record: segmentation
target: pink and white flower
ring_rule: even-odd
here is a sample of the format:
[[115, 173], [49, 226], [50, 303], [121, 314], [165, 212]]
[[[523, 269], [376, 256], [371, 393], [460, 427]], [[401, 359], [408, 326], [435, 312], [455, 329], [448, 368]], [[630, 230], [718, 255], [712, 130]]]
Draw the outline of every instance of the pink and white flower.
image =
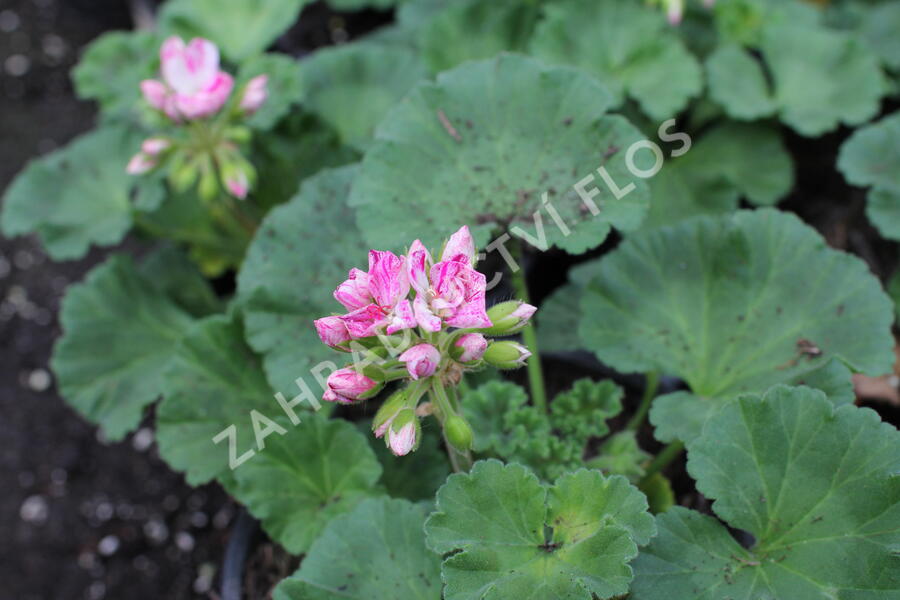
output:
[[163, 43], [160, 53], [163, 82], [155, 80], [146, 80], [141, 83], [141, 89], [147, 102], [174, 120], [203, 118], [217, 112], [229, 98], [234, 84], [233, 78], [227, 73], [219, 69], [219, 51], [215, 44], [202, 38], [194, 38], [187, 45], [180, 37], [172, 36]]
[[375, 381], [351, 368], [344, 368], [333, 372], [327, 379], [327, 389], [323, 395], [323, 400], [345, 404], [351, 404], [361, 399], [362, 396], [373, 389], [378, 385]]
[[249, 191], [249, 181], [247, 175], [242, 170], [237, 170], [226, 179], [225, 184], [230, 194], [236, 198], [241, 200], [245, 199]]
[[335, 290], [333, 294], [334, 298], [343, 305], [346, 309], [351, 311], [359, 309], [373, 303], [374, 298], [369, 290], [369, 277], [368, 273], [356, 268], [352, 268], [349, 273], [348, 279], [339, 285]]
[[469, 333], [461, 336], [454, 344], [457, 347], [462, 348], [463, 352], [458, 359], [459, 362], [464, 363], [472, 362], [481, 358], [488, 347], [488, 342], [484, 335], [477, 333]]
[[431, 265], [431, 257], [420, 241], [416, 240], [410, 248], [408, 278], [417, 295], [413, 305], [417, 322], [425, 331], [436, 332], [442, 328], [442, 323], [458, 328], [483, 328], [492, 326], [486, 313], [485, 304], [486, 278], [472, 267], [475, 257], [474, 241], [467, 227], [463, 226], [453, 234], [446, 244], [439, 263]]
[[399, 360], [405, 363], [408, 372], [413, 380], [429, 377], [434, 374], [441, 361], [441, 355], [437, 348], [427, 343], [421, 343], [408, 349], [399, 356]]

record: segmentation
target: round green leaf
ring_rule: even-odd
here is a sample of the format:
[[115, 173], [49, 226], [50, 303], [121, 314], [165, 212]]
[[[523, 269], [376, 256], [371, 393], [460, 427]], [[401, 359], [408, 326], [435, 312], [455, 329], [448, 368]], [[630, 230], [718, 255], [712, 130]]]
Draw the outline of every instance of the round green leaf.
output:
[[432, 71], [439, 72], [456, 66], [466, 61], [489, 58], [505, 51], [524, 51], [538, 16], [537, 4], [516, 0], [494, 0], [487, 2], [480, 0], [463, 0], [450, 3], [425, 26], [420, 35], [423, 57]]
[[[644, 137], [622, 117], [605, 116], [609, 95], [593, 78], [573, 69], [545, 66], [535, 60], [515, 55], [502, 55], [494, 59], [468, 63], [439, 75], [436, 83], [421, 83], [380, 124], [353, 188], [351, 203], [359, 207], [358, 222], [372, 246], [391, 247], [401, 240], [437, 241], [465, 223], [483, 246], [492, 231], [501, 226], [520, 227], [524, 234], [540, 238], [542, 231], [548, 243], [575, 253], [600, 244], [613, 226], [627, 230], [637, 228], [646, 212], [647, 198], [644, 185], [624, 165], [628, 147]], [[587, 189], [597, 188], [598, 215], [593, 217], [573, 188], [577, 181], [594, 176]], [[595, 171], [602, 165], [620, 189], [633, 182], [636, 188], [617, 200]], [[543, 193], [572, 233], [567, 238], [543, 209]]]
[[688, 597], [710, 600], [727, 596], [753, 598], [894, 598], [900, 586], [900, 558], [895, 551], [900, 543], [900, 486], [895, 475], [900, 469], [900, 435], [895, 428], [881, 422], [875, 412], [848, 405], [835, 409], [822, 393], [811, 389], [777, 386], [762, 397], [746, 396], [727, 405], [709, 421], [702, 436], [689, 445], [688, 471], [697, 479], [698, 491], [715, 500], [713, 510], [731, 527], [751, 532], [756, 542], [749, 551], [738, 545], [723, 526], [711, 518], [678, 507], [659, 517], [660, 534], [642, 553], [635, 565], [637, 576], [631, 593], [636, 600], [649, 600]]
[[286, 434], [273, 434], [265, 440], [265, 448], [234, 471], [235, 485], [232, 492], [262, 524], [267, 533], [290, 552], [296, 554], [305, 552], [330, 520], [335, 516], [349, 511], [365, 498], [379, 493], [375, 485], [381, 473], [381, 466], [364, 436], [349, 422], [341, 420], [330, 421], [318, 415], [303, 414], [299, 425], [282, 422]]
[[[819, 235], [792, 215], [764, 209], [715, 218], [702, 217], [674, 226], [634, 235], [602, 259], [582, 298], [580, 334], [584, 344], [604, 362], [623, 372], [659, 371], [684, 378], [696, 397], [721, 400], [743, 392], [762, 391], [776, 383], [801, 381], [834, 358], [847, 364], [850, 368], [875, 375], [892, 370], [891, 303], [861, 260], [828, 247]], [[701, 405], [688, 401], [680, 403], [685, 411], [698, 410]]]
[[823, 29], [786, 24], [766, 28], [762, 35], [761, 50], [771, 71], [774, 84], [774, 98], [782, 120], [803, 136], [817, 136], [835, 129], [841, 124], [856, 125], [863, 123], [878, 113], [881, 98], [886, 91], [886, 82], [876, 57], [863, 43], [849, 34]]
[[301, 63], [301, 78], [305, 96], [304, 105], [336, 130], [343, 142], [362, 150], [370, 146], [374, 128], [388, 111], [427, 73], [418, 53], [406, 47], [381, 45], [369, 42], [356, 43], [319, 50]]
[[406, 501], [382, 498], [362, 501], [352, 512], [334, 519], [312, 546], [298, 571], [279, 585], [274, 592], [274, 600], [441, 600], [440, 557], [426, 548], [422, 529], [425, 516], [422, 508]]
[[752, 55], [736, 44], [725, 44], [718, 47], [707, 59], [706, 66], [710, 97], [723, 106], [728, 115], [736, 119], [753, 120], [773, 115], [777, 108], [769, 88], [762, 66]]
[[325, 170], [304, 182], [298, 195], [289, 202], [272, 210], [262, 223], [249, 249], [238, 278], [238, 294], [244, 307], [248, 339], [251, 346], [262, 354], [267, 376], [274, 388], [286, 394], [295, 389], [294, 379], [308, 376], [311, 368], [321, 361], [341, 361], [341, 356], [320, 341], [312, 321], [342, 308], [332, 297], [333, 291], [346, 277], [351, 266], [365, 260], [367, 250], [356, 228], [352, 211], [344, 202], [358, 167], [354, 165], [331, 170]]
[[119, 243], [131, 226], [131, 207], [128, 194], [134, 178], [125, 172], [126, 163], [140, 145], [136, 132], [115, 127], [105, 127], [79, 137], [64, 148], [31, 162], [16, 178], [6, 191], [2, 204], [2, 232], [9, 237], [36, 231], [49, 255], [56, 260], [77, 259], [85, 254], [91, 244], [103, 246]]
[[117, 441], [139, 424], [145, 407], [157, 399], [160, 393], [162, 374], [176, 345], [192, 322], [192, 317], [178, 306], [150, 279], [144, 277], [126, 256], [114, 256], [90, 273], [85, 281], [70, 287], [62, 303], [60, 319], [64, 333], [55, 346], [51, 364], [63, 395], [72, 406], [92, 422], [101, 425], [107, 438]]
[[446, 600], [527, 600], [589, 600], [594, 597], [607, 598], [627, 592], [632, 573], [628, 563], [637, 553], [637, 543], [645, 543], [655, 531], [652, 517], [646, 513], [646, 499], [622, 477], [606, 478], [598, 472], [582, 470], [562, 477], [547, 491], [525, 467], [490, 460], [476, 463], [470, 473], [452, 475], [437, 494], [437, 511], [426, 521], [425, 530], [429, 547], [440, 553], [457, 552], [444, 561], [442, 568]]
[[891, 69], [900, 71], [900, 36], [896, 35], [900, 27], [900, 2], [894, 0], [871, 6], [867, 6], [863, 14], [863, 20], [860, 30], [861, 34], [884, 63]]
[[596, 75], [613, 92], [615, 104], [621, 104], [626, 95], [633, 97], [650, 117], [660, 121], [673, 118], [702, 90], [702, 70], [697, 61], [685, 47], [659, 11], [629, 0], [566, 0], [545, 5], [545, 16], [537, 28], [530, 48], [535, 55], [552, 62], [575, 65]]
[[591, 437], [603, 437], [610, 431], [606, 421], [618, 415], [622, 409], [623, 390], [611, 380], [595, 381], [588, 379], [582, 379], [573, 383], [572, 388], [557, 395], [552, 401], [550, 419], [554, 430], [562, 437], [572, 437], [586, 442]]
[[228, 0], [227, 7], [219, 0], [170, 0], [163, 7], [159, 17], [161, 30], [167, 34], [175, 34], [183, 38], [202, 37], [209, 39], [218, 45], [224, 57], [235, 62], [239, 62], [265, 50], [286, 30], [296, 21], [301, 10], [310, 0]]
[[869, 220], [884, 237], [893, 240], [900, 240], [900, 192], [889, 191], [881, 189], [875, 189], [870, 191], [867, 197], [866, 213]]
[[900, 146], [897, 142], [900, 131], [900, 110], [875, 123], [859, 129], [842, 145], [838, 160], [838, 167], [850, 183], [859, 186], [871, 186], [900, 195]]
[[151, 78], [156, 75], [159, 65], [158, 53], [161, 42], [159, 35], [154, 32], [136, 31], [134, 32], [111, 32], [101, 35], [87, 47], [78, 64], [72, 71], [72, 77], [78, 96], [83, 99], [96, 100], [105, 113], [116, 113], [130, 109], [141, 99], [140, 82], [144, 79]]
[[[266, 381], [257, 358], [244, 342], [244, 329], [239, 319], [233, 315], [208, 317], [191, 327], [177, 346], [163, 375], [161, 390], [164, 397], [157, 410], [157, 438], [160, 455], [173, 469], [184, 472], [187, 483], [198, 486], [215, 478], [230, 488], [234, 482], [232, 466], [250, 451], [250, 460], [259, 459], [251, 412], [255, 411], [272, 420], [284, 415]], [[234, 451], [232, 456], [229, 436], [221, 432], [233, 427]], [[217, 444], [213, 439], [221, 435]]]

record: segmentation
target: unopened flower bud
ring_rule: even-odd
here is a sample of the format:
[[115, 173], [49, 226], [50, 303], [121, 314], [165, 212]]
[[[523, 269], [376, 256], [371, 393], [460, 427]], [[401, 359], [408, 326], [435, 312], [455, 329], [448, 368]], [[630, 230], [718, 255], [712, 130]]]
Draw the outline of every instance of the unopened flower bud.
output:
[[268, 76], [264, 74], [255, 77], [250, 80], [245, 87], [242, 97], [240, 101], [239, 108], [249, 115], [258, 110], [265, 102], [268, 96], [267, 87]]
[[423, 378], [433, 375], [440, 363], [441, 357], [440, 352], [433, 346], [427, 343], [423, 343], [412, 347], [399, 356], [399, 360], [405, 363], [408, 371], [413, 380], [417, 380]]
[[141, 149], [144, 154], [156, 157], [171, 146], [171, 142], [164, 138], [157, 137], [155, 138], [149, 138], [142, 143]]
[[462, 452], [471, 449], [474, 438], [472, 428], [464, 418], [455, 414], [448, 417], [444, 423], [444, 433], [447, 440], [453, 447]]
[[459, 337], [454, 344], [453, 355], [456, 360], [461, 363], [467, 363], [475, 361], [481, 358], [486, 350], [488, 345], [487, 339], [481, 333], [468, 333]]
[[334, 316], [330, 316], [315, 320], [314, 323], [318, 334], [322, 342], [332, 347], [345, 343], [351, 339], [344, 322], [338, 317]]
[[126, 167], [126, 172], [131, 175], [140, 175], [148, 172], [157, 166], [156, 160], [151, 156], [143, 152], [140, 152], [132, 157]]
[[499, 303], [490, 308], [487, 312], [488, 316], [493, 324], [493, 326], [484, 330], [483, 333], [489, 336], [502, 336], [515, 334], [526, 326], [537, 309], [532, 305], [516, 300]]
[[380, 391], [382, 385], [351, 368], [343, 368], [332, 373], [327, 380], [327, 389], [323, 396], [323, 400], [345, 404], [351, 404], [359, 400], [365, 399]]
[[408, 407], [399, 411], [397, 415], [393, 418], [388, 428], [386, 435], [386, 442], [392, 453], [397, 456], [404, 456], [417, 448], [421, 437], [421, 426], [418, 418], [413, 410]]
[[495, 341], [490, 344], [482, 357], [488, 364], [501, 369], [513, 369], [518, 368], [524, 365], [527, 359], [531, 356], [531, 352], [523, 345], [512, 341]]

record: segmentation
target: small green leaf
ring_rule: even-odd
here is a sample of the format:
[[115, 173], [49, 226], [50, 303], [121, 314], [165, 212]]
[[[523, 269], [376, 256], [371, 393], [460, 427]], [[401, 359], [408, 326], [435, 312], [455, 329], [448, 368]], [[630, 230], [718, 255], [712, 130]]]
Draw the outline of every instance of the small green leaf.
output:
[[577, 66], [590, 72], [611, 89], [616, 105], [621, 104], [627, 94], [636, 99], [645, 113], [655, 120], [674, 118], [702, 89], [702, 69], [658, 11], [629, 0], [567, 0], [544, 5], [545, 16], [537, 28], [530, 48], [536, 56], [549, 61]]
[[125, 172], [126, 163], [140, 145], [136, 132], [115, 127], [105, 127], [79, 137], [64, 148], [31, 162], [14, 180], [4, 194], [1, 226], [3, 234], [10, 237], [33, 232], [37, 233], [50, 256], [57, 260], [76, 259], [82, 257], [91, 245], [107, 246], [119, 243], [131, 226], [131, 207], [128, 194], [134, 178]]
[[427, 74], [419, 55], [409, 48], [363, 42], [322, 49], [300, 63], [301, 77], [305, 97], [304, 105], [337, 131], [343, 143], [364, 151], [370, 145], [375, 127], [409, 90]]
[[420, 35], [423, 57], [433, 72], [444, 71], [469, 60], [486, 59], [505, 51], [524, 51], [538, 17], [537, 4], [515, 0], [495, 0], [488, 2], [477, 0], [464, 0], [450, 3], [425, 26]]
[[867, 197], [866, 215], [871, 223], [876, 227], [883, 237], [893, 240], [900, 240], [900, 193], [881, 189], [872, 189]]
[[733, 44], [722, 44], [707, 58], [706, 65], [710, 96], [717, 102], [723, 106], [729, 115], [736, 119], [753, 120], [773, 115], [776, 111], [777, 107], [771, 93], [761, 64], [740, 46]]
[[299, 63], [289, 56], [281, 54], [267, 53], [250, 58], [241, 64], [236, 89], [240, 92], [240, 86], [244, 85], [252, 78], [261, 75], [267, 75], [267, 85], [268, 95], [264, 104], [247, 120], [247, 124], [258, 130], [269, 130], [303, 98], [303, 91], [299, 71]]
[[890, 302], [862, 261], [827, 247], [820, 235], [791, 215], [765, 209], [716, 218], [696, 218], [678, 225], [633, 235], [601, 261], [582, 298], [580, 336], [602, 361], [622, 372], [644, 372], [655, 370], [683, 378], [694, 395], [684, 396], [683, 409], [698, 415], [704, 412], [698, 399], [707, 397], [713, 406], [742, 392], [763, 391], [774, 384], [807, 381], [811, 386], [826, 382], [831, 390], [837, 385], [834, 373], [809, 379], [809, 375], [834, 358], [856, 370], [876, 375], [891, 371], [894, 359], [890, 326], [893, 318]]
[[[421, 239], [432, 246], [464, 223], [470, 226], [479, 244], [486, 244], [492, 231], [502, 225], [535, 237], [574, 253], [600, 244], [613, 226], [627, 231], [640, 225], [647, 207], [646, 185], [626, 170], [627, 148], [644, 137], [623, 118], [603, 115], [609, 93], [591, 77], [574, 69], [546, 66], [532, 59], [515, 55], [502, 55], [494, 59], [467, 63], [439, 75], [436, 83], [420, 83], [378, 126], [375, 142], [367, 152], [351, 196], [351, 204], [359, 207], [358, 218], [366, 237], [373, 247], [392, 247], [398, 239]], [[592, 177], [586, 184], [588, 192], [597, 187], [599, 214], [593, 217], [573, 187], [579, 180]], [[620, 189], [634, 182], [635, 188], [617, 200], [595, 171], [602, 165]], [[567, 238], [542, 210], [544, 193], [572, 233]]]
[[900, 39], [897, 35], [897, 31], [900, 30], [900, 2], [892, 1], [866, 7], [863, 13], [863, 22], [859, 32], [883, 62], [892, 70], [900, 70]]
[[[244, 469], [247, 460], [259, 459], [255, 454], [257, 449], [251, 413], [255, 411], [272, 420], [284, 415], [266, 381], [257, 358], [244, 342], [244, 329], [237, 315], [209, 317], [198, 322], [188, 330], [176, 349], [162, 378], [161, 390], [164, 397], [157, 410], [157, 438], [160, 455], [173, 469], [184, 472], [187, 483], [197, 486], [216, 478], [227, 487], [234, 486], [233, 463], [239, 461]], [[233, 455], [230, 446], [232, 435], [235, 443]], [[221, 433], [233, 426], [231, 435]]]
[[[484, 452], [493, 449], [501, 456], [511, 453], [515, 447], [514, 432], [508, 430], [508, 419], [507, 415], [527, 408], [528, 397], [524, 389], [520, 386], [508, 381], [491, 381], [465, 393], [460, 401], [466, 418], [473, 427], [474, 435], [473, 449], [477, 452]], [[549, 435], [549, 425], [545, 430]]]
[[156, 76], [159, 65], [158, 57], [161, 40], [159, 34], [144, 31], [126, 32], [114, 32], [104, 33], [88, 46], [71, 74], [79, 99], [96, 100], [104, 113], [115, 114], [132, 109], [141, 98], [140, 81]]
[[631, 595], [637, 600], [652, 600], [686, 596], [709, 600], [728, 596], [752, 598], [893, 598], [900, 587], [900, 558], [895, 551], [900, 543], [900, 490], [896, 475], [900, 466], [900, 436], [895, 428], [881, 422], [875, 412], [849, 405], [835, 409], [820, 391], [777, 386], [763, 396], [746, 396], [730, 403], [709, 420], [702, 436], [689, 444], [688, 469], [702, 494], [715, 500], [712, 510], [732, 528], [748, 531], [756, 541], [752, 548], [744, 550], [715, 519], [676, 507], [658, 518], [660, 534], [635, 562], [636, 576]]
[[900, 148], [896, 142], [900, 134], [900, 110], [873, 124], [857, 129], [849, 139], [842, 145], [838, 160], [838, 167], [851, 184], [863, 187], [873, 187], [900, 195]]
[[294, 555], [306, 552], [327, 523], [334, 517], [348, 512], [367, 497], [381, 494], [375, 485], [381, 473], [381, 466], [364, 436], [349, 422], [341, 420], [328, 420], [316, 414], [304, 415], [296, 427], [285, 419], [279, 424], [287, 431], [283, 435], [276, 433], [265, 439], [265, 448], [233, 472], [236, 483], [231, 489], [234, 495], [261, 523], [268, 534]]
[[777, 128], [761, 124], [749, 124], [729, 122], [709, 130], [682, 159], [689, 160], [697, 167], [704, 165], [711, 173], [732, 185], [741, 195], [755, 205], [773, 205], [789, 193], [794, 183], [792, 160]]
[[452, 475], [437, 494], [437, 511], [430, 516], [425, 525], [428, 547], [442, 554], [457, 552], [444, 561], [442, 568], [446, 600], [514, 599], [555, 600], [589, 600], [594, 597], [607, 598], [627, 592], [632, 573], [628, 564], [637, 553], [637, 543], [646, 543], [656, 531], [643, 496], [622, 477], [607, 478], [596, 471], [582, 470], [562, 477], [548, 490], [523, 467], [490, 460], [477, 463], [470, 473]]
[[163, 6], [159, 19], [161, 30], [168, 35], [174, 34], [186, 39], [194, 37], [204, 37], [216, 43], [226, 58], [235, 62], [239, 62], [265, 50], [287, 29], [296, 21], [300, 11], [310, 0], [229, 0], [226, 11], [219, 0], [171, 0]]
[[585, 442], [592, 437], [602, 437], [610, 431], [606, 421], [620, 413], [622, 409], [621, 401], [623, 396], [623, 390], [610, 380], [596, 382], [589, 379], [582, 379], [575, 382], [570, 390], [556, 395], [551, 404], [551, 422], [553, 429], [563, 437], [572, 437]]
[[274, 593], [273, 600], [441, 600], [440, 557], [426, 548], [422, 529], [425, 516], [421, 507], [402, 500], [382, 498], [365, 500], [349, 513], [335, 518], [315, 542], [296, 573], [279, 584]]
[[192, 322], [192, 318], [149, 279], [142, 274], [126, 256], [114, 256], [90, 273], [84, 282], [71, 286], [62, 303], [60, 319], [64, 333], [54, 348], [52, 367], [59, 383], [61, 393], [75, 409], [90, 421], [99, 424], [109, 439], [117, 441], [139, 424], [145, 407], [159, 398], [162, 375], [176, 345]]
[[286, 204], [272, 210], [261, 225], [249, 249], [238, 278], [238, 294], [245, 309], [248, 340], [251, 346], [262, 354], [267, 376], [274, 388], [286, 394], [295, 389], [294, 379], [308, 376], [311, 368], [321, 361], [340, 361], [340, 356], [320, 341], [312, 321], [337, 311], [342, 307], [332, 298], [333, 289], [345, 279], [350, 268], [365, 258], [367, 250], [356, 229], [352, 211], [346, 206], [345, 199], [357, 169], [354, 165], [325, 171], [305, 181], [299, 194]]
[[598, 455], [590, 460], [586, 465], [591, 468], [600, 470], [609, 475], [622, 475], [634, 483], [643, 476], [645, 471], [642, 465], [650, 459], [651, 455], [640, 448], [634, 431], [624, 430], [611, 436], [598, 448]]

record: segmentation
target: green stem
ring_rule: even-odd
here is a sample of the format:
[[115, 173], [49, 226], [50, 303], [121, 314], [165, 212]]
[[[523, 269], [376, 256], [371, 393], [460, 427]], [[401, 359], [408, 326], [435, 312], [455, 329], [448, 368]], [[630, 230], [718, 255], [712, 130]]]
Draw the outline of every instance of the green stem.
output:
[[[431, 389], [433, 401], [438, 410], [437, 415], [442, 424], [447, 417], [455, 412], [443, 384], [438, 377], [433, 377], [433, 383]], [[444, 439], [445, 444], [454, 472], [468, 472], [473, 463], [470, 451], [461, 452], [454, 447], [447, 439], [445, 434]]]
[[[522, 331], [522, 339], [533, 355], [527, 362], [527, 366], [532, 400], [534, 405], [544, 412], [548, 411], [546, 394], [537, 338], [533, 323], [529, 322]], [[513, 285], [519, 300], [530, 304], [530, 300], [522, 259], [523, 254], [521, 241], [514, 247], [516, 262], [520, 264], [518, 269], [512, 272]]]
[[641, 427], [655, 397], [658, 387], [660, 378], [658, 372], [654, 371], [649, 371], [645, 377], [645, 386], [643, 396], [640, 404], [637, 410], [626, 426], [626, 430], [636, 431]]
[[647, 468], [644, 476], [642, 479], [642, 483], [647, 481], [651, 477], [664, 469], [675, 459], [679, 456], [684, 449], [684, 444], [680, 441], [676, 441], [669, 444], [658, 454]]

